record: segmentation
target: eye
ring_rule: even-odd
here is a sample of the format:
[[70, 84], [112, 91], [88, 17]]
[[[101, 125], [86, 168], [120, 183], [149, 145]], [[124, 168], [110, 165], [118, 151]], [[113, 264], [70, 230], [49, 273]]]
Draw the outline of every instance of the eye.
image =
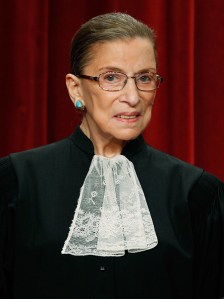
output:
[[109, 75], [105, 75], [104, 80], [106, 80], [110, 82], [114, 81], [116, 78], [115, 74], [107, 74]]
[[141, 74], [137, 77], [137, 81], [141, 82], [142, 83], [148, 83], [153, 81], [154, 79], [153, 75], [149, 73], [144, 73], [146, 74]]
[[112, 72], [108, 73], [101, 74], [101, 80], [108, 83], [116, 83], [120, 82], [123, 78], [123, 75], [119, 73], [110, 73]]

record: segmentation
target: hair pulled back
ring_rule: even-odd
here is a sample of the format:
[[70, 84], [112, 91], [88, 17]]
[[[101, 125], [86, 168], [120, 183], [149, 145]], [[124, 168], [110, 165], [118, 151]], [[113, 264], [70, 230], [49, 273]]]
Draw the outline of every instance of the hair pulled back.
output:
[[76, 74], [81, 74], [85, 66], [88, 64], [92, 57], [91, 52], [92, 47], [97, 43], [101, 43], [118, 39], [125, 39], [139, 37], [146, 38], [150, 40], [153, 46], [155, 55], [156, 63], [157, 61], [156, 40], [154, 31], [145, 24], [129, 15], [124, 13], [109, 13], [97, 16], [84, 23], [80, 28], [75, 34], [72, 40], [70, 56], [71, 62], [71, 73]]

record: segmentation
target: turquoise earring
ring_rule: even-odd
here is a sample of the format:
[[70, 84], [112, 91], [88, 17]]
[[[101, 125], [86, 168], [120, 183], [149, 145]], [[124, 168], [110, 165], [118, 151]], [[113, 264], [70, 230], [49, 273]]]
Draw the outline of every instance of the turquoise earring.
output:
[[82, 102], [81, 100], [76, 100], [75, 103], [75, 108], [77, 108], [79, 110], [84, 110], [85, 108], [85, 107]]

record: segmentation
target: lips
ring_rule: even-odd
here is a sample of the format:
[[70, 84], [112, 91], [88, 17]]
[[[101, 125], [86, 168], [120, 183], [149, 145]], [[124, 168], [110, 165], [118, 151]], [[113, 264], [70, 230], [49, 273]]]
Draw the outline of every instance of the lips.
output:
[[132, 115], [134, 116], [123, 115], [120, 115], [116, 116], [116, 117], [124, 119], [133, 119], [137, 117], [138, 116]]
[[140, 116], [140, 113], [138, 112], [134, 112], [130, 113], [126, 112], [121, 112], [123, 113], [120, 113], [116, 115], [115, 116], [115, 117], [123, 119], [134, 119]]
[[116, 114], [114, 117], [117, 121], [124, 124], [129, 124], [127, 125], [133, 124], [139, 121], [141, 114], [138, 112], [123, 112]]

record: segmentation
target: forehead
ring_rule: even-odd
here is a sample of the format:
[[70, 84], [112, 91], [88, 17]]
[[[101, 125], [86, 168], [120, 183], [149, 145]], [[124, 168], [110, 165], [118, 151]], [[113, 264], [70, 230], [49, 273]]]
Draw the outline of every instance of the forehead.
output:
[[124, 71], [137, 71], [144, 68], [156, 68], [156, 64], [155, 55], [152, 43], [149, 39], [137, 37], [135, 38], [120, 39], [109, 41], [99, 42], [93, 45], [90, 50], [91, 55], [88, 63], [86, 67], [85, 66], [85, 71], [91, 71], [95, 72], [112, 68], [116, 68], [120, 69]]

